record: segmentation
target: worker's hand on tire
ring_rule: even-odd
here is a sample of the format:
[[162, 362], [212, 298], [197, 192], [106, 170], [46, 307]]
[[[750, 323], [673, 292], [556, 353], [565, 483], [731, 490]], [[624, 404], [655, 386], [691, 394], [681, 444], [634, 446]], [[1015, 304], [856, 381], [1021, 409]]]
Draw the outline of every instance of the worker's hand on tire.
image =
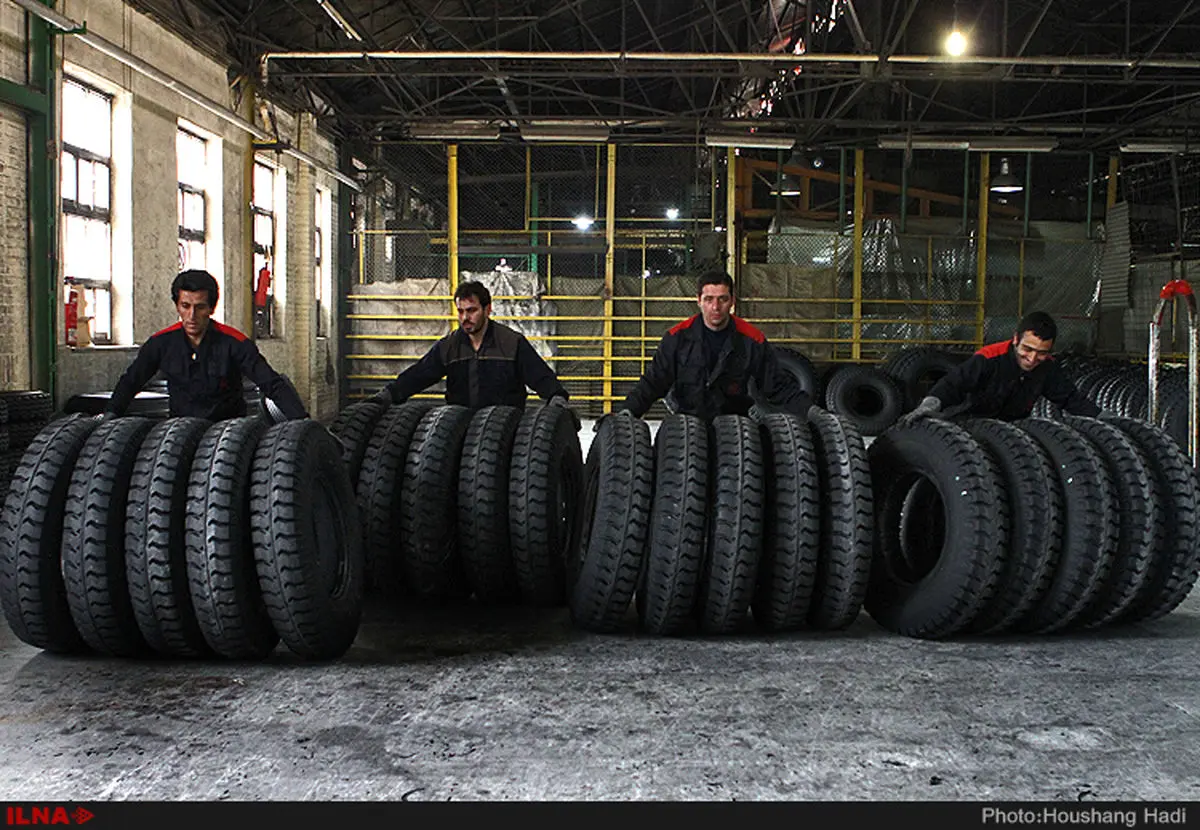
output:
[[393, 403], [393, 398], [390, 390], [385, 386], [367, 400], [389, 408]]
[[567, 399], [562, 396], [556, 396], [549, 399], [546, 405], [552, 407], [564, 409], [570, 416], [574, 425], [575, 431], [579, 432], [582, 426], [581, 421], [577, 413], [569, 407]]
[[98, 426], [99, 425], [115, 419], [119, 417], [116, 413], [106, 411], [92, 417]]
[[932, 396], [926, 396], [915, 409], [897, 419], [896, 426], [909, 427], [921, 420], [933, 417], [938, 417], [941, 409], [941, 400]]

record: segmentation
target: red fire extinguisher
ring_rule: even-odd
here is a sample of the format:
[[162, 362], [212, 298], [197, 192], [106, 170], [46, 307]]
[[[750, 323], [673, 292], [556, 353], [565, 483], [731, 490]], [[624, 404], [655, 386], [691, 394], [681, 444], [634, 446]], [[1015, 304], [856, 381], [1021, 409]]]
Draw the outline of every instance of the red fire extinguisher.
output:
[[78, 328], [79, 290], [74, 286], [68, 286], [65, 302], [65, 341], [67, 346], [78, 346]]

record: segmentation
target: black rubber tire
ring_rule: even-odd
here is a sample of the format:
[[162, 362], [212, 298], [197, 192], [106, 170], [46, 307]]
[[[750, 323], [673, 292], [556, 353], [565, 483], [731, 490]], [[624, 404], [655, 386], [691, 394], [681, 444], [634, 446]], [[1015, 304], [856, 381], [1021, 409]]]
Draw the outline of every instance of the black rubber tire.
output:
[[125, 559], [125, 531], [127, 500], [133, 469], [142, 441], [152, 426], [152, 420], [125, 416], [96, 426], [81, 450], [71, 477], [63, 518], [62, 566], [68, 606], [77, 630], [90, 648], [99, 653], [129, 657], [144, 655], [149, 649], [137, 625], [127, 585]]
[[84, 652], [88, 648], [76, 628], [69, 609], [61, 564], [63, 520], [68, 488], [77, 459], [96, 423], [90, 416], [68, 416], [49, 424], [30, 444], [13, 474], [11, 485], [0, 515], [0, 606], [13, 633], [22, 641], [37, 648], [58, 653]]
[[15, 391], [0, 391], [0, 399], [7, 414], [6, 422], [11, 424], [18, 422], [38, 422], [44, 424], [48, 422], [53, 413], [53, 399], [49, 393], [39, 390], [19, 390]]
[[582, 502], [579, 543], [567, 568], [570, 589], [569, 608], [572, 621], [578, 627], [598, 633], [610, 633], [620, 626], [637, 586], [648, 539], [654, 480], [654, 457], [648, 424], [626, 413], [609, 416], [602, 420], [590, 446], [585, 471], [586, 487]]
[[270, 424], [258, 415], [216, 422], [205, 431], [196, 452], [188, 482], [188, 512], [185, 530], [189, 586], [198, 623], [210, 649], [228, 659], [261, 659], [270, 654], [280, 640], [268, 613], [259, 585], [253, 548], [250, 494], [255, 449]]
[[892, 425], [903, 412], [903, 395], [893, 380], [877, 368], [865, 365], [844, 365], [832, 374], [825, 390], [825, 409], [851, 421], [863, 435], [879, 435]]
[[366, 571], [366, 592], [394, 598], [402, 596], [405, 591], [401, 567], [400, 527], [403, 508], [402, 499], [404, 471], [409, 447], [420, 420], [433, 406], [421, 401], [392, 406], [383, 416], [373, 432], [360, 471], [356, 492], [360, 518], [363, 524]]
[[[995, 592], [1009, 538], [1009, 518], [1001, 471], [989, 455], [963, 427], [938, 419], [926, 419], [906, 427], [897, 427], [872, 443], [869, 453], [876, 511], [875, 554], [865, 608], [886, 629], [908, 636], [930, 639], [950, 637], [968, 627]], [[929, 535], [921, 534], [921, 525], [933, 517], [937, 531]], [[925, 489], [915, 504], [911, 499]]]
[[910, 352], [904, 361], [893, 365], [892, 370], [882, 370], [893, 378], [901, 391], [903, 411], [908, 411], [916, 407], [938, 381], [962, 361], [958, 357], [937, 349], [918, 349]]
[[340, 658], [352, 645], [360, 623], [364, 592], [364, 562], [361, 530], [355, 497], [339, 442], [326, 428], [313, 420], [294, 420], [274, 425], [263, 434], [256, 447], [251, 478], [251, 507], [253, 553], [260, 592], [271, 622], [281, 641], [294, 653], [310, 661]]
[[1019, 630], [1038, 633], [1049, 633], [1063, 630], [1073, 625], [1096, 595], [1111, 569], [1118, 538], [1116, 490], [1106, 467], [1088, 440], [1064, 423], [1040, 419], [1026, 419], [1017, 423], [1034, 437], [1047, 451], [1057, 472], [1056, 481], [1063, 494], [1064, 518], [1062, 545], [1053, 577], [1045, 593], [1016, 626]]
[[1045, 592], [1054, 574], [1062, 542], [1063, 508], [1061, 491], [1054, 483], [1055, 472], [1047, 453], [1032, 436], [1012, 423], [991, 419], [972, 419], [961, 423], [989, 454], [999, 469], [1009, 514], [1011, 530], [996, 588], [991, 600], [984, 604], [969, 627], [971, 633], [985, 635], [1007, 631], [1026, 614]]
[[754, 592], [762, 549], [766, 482], [764, 478], [762, 442], [757, 422], [738, 415], [720, 415], [711, 421], [709, 443], [710, 520], [704, 565], [701, 571], [697, 612], [700, 630], [706, 633], [732, 633], [740, 627], [747, 616]]
[[374, 430], [380, 419], [389, 408], [378, 402], [367, 400], [351, 404], [338, 413], [329, 428], [330, 432], [338, 438], [341, 444], [342, 456], [347, 468], [352, 487], [356, 487], [364, 456]]
[[583, 463], [579, 440], [571, 414], [562, 408], [543, 406], [525, 412], [519, 422], [514, 441], [509, 481], [510, 537], [514, 567], [523, 602], [536, 606], [560, 606], [566, 602], [568, 589], [567, 560], [578, 546], [581, 532], [580, 507], [583, 489]]
[[14, 450], [22, 450], [30, 444], [34, 438], [46, 425], [48, 421], [40, 419], [10, 423], [7, 428], [9, 449]]
[[1122, 622], [1148, 621], [1164, 616], [1176, 608], [1189, 594], [1200, 572], [1200, 527], [1197, 522], [1200, 511], [1200, 484], [1185, 450], [1162, 430], [1140, 421], [1124, 418], [1107, 419], [1128, 435], [1143, 453], [1157, 490], [1164, 535], [1155, 541], [1147, 576], [1135, 599], [1118, 619]]
[[870, 468], [863, 439], [852, 424], [832, 413], [813, 408], [809, 413], [822, 508], [820, 541], [816, 579], [808, 616], [809, 627], [824, 630], [836, 630], [849, 626], [861, 612], [866, 593], [873, 553], [874, 511]]
[[457, 543], [464, 573], [477, 601], [484, 604], [514, 603], [520, 595], [513, 564], [509, 534], [509, 478], [515, 434], [522, 411], [512, 406], [491, 406], [477, 410], [471, 419], [463, 443], [459, 469], [457, 504]]
[[655, 474], [648, 540], [636, 597], [640, 628], [648, 633], [668, 636], [680, 634], [691, 624], [696, 603], [707, 538], [708, 466], [709, 439], [707, 423], [695, 416], [678, 414], [669, 416], [661, 423], [654, 439]]
[[755, 592], [751, 605], [755, 621], [764, 628], [774, 631], [792, 631], [804, 627], [815, 584], [820, 536], [821, 509], [812, 435], [807, 422], [786, 412], [764, 416], [760, 427], [763, 451], [766, 492], [764, 539]]
[[421, 600], [436, 602], [467, 595], [469, 589], [458, 552], [456, 528], [459, 463], [463, 441], [471, 418], [471, 410], [462, 406], [447, 405], [436, 407], [425, 414], [417, 426], [410, 443], [401, 486], [400, 541], [400, 562], [403, 580], [410, 593]]
[[1118, 537], [1112, 564], [1095, 597], [1076, 620], [1076, 627], [1092, 627], [1109, 623], [1124, 613], [1137, 597], [1148, 575], [1157, 542], [1166, 530], [1159, 524], [1162, 518], [1157, 487], [1145, 456], [1129, 436], [1114, 424], [1092, 418], [1068, 416], [1065, 423], [1089, 440], [1108, 470], [1116, 491]]
[[818, 373], [812, 361], [806, 356], [795, 350], [775, 345], [773, 349], [780, 369], [790, 374], [800, 389], [815, 403], [821, 400], [822, 392]]
[[157, 422], [143, 440], [134, 465], [127, 502], [125, 525], [125, 559], [126, 577], [135, 620], [143, 637], [150, 647], [160, 654], [176, 657], [197, 657], [211, 653], [197, 622], [189, 588], [185, 539], [188, 482], [195, 453], [210, 422], [204, 419], [183, 417]]

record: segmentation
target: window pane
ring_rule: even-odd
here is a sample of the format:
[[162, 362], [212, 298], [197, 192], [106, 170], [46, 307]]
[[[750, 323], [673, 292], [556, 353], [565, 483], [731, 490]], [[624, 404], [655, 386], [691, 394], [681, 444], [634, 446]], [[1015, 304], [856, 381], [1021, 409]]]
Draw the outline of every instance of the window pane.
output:
[[76, 178], [76, 157], [69, 152], [64, 151], [61, 156], [60, 172], [61, 184], [61, 194], [63, 199], [76, 200], [77, 196], [76, 189], [77, 185]]
[[268, 211], [273, 210], [273, 201], [274, 171], [265, 165], [256, 164], [254, 172], [254, 183], [253, 204]]
[[111, 241], [109, 224], [101, 220], [91, 219], [67, 213], [64, 217], [64, 271], [66, 276], [81, 279], [111, 279]]
[[205, 210], [204, 197], [198, 193], [183, 192], [184, 217], [183, 226], [188, 229], [204, 232], [205, 228]]
[[93, 204], [95, 207], [107, 210], [110, 206], [109, 199], [109, 194], [111, 170], [108, 166], [99, 163], [95, 163], [93, 168], [94, 178], [94, 197]]
[[177, 169], [178, 181], [201, 189], [205, 182], [206, 158], [206, 143], [203, 139], [181, 130], [177, 134]]
[[177, 216], [178, 224], [181, 228], [185, 226], [184, 191], [180, 190], [177, 190]]
[[85, 160], [80, 160], [78, 167], [78, 180], [77, 184], [78, 190], [77, 202], [82, 206], [92, 206], [94, 198], [94, 167], [92, 162]]
[[274, 226], [273, 217], [256, 214], [254, 220], [254, 242], [258, 245], [268, 248], [272, 247], [274, 243]]
[[67, 143], [105, 157], [111, 157], [111, 101], [109, 97], [85, 87], [68, 78], [63, 84], [63, 141]]
[[178, 244], [180, 253], [179, 270], [196, 269], [206, 269], [206, 244], [197, 240], [179, 240]]
[[110, 343], [112, 338], [111, 311], [111, 293], [105, 289], [96, 288], [83, 290], [82, 295], [85, 302], [84, 315], [91, 318], [89, 322], [92, 341], [98, 343]]

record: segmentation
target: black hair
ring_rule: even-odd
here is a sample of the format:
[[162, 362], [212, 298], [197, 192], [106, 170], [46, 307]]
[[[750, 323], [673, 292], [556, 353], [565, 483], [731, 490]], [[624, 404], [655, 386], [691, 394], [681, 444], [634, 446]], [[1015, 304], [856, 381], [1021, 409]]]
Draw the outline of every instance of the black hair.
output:
[[180, 291], [208, 291], [209, 306], [215, 309], [219, 296], [219, 287], [215, 278], [207, 270], [191, 269], [180, 272], [172, 282], [171, 291], [172, 300], [177, 304], [179, 300]]
[[465, 300], [471, 298], [477, 299], [482, 307], [485, 308], [492, 304], [492, 300], [490, 292], [484, 284], [478, 281], [467, 281], [460, 284], [455, 292], [454, 297], [455, 300]]
[[701, 295], [705, 286], [710, 285], [723, 285], [729, 288], [731, 295], [735, 292], [732, 277], [724, 271], [718, 270], [711, 270], [700, 275], [697, 281], [697, 295]]
[[1057, 331], [1057, 326], [1054, 320], [1048, 313], [1041, 311], [1031, 311], [1021, 318], [1015, 333], [1019, 339], [1024, 332], [1028, 331], [1041, 340], [1052, 341], [1056, 339]]

